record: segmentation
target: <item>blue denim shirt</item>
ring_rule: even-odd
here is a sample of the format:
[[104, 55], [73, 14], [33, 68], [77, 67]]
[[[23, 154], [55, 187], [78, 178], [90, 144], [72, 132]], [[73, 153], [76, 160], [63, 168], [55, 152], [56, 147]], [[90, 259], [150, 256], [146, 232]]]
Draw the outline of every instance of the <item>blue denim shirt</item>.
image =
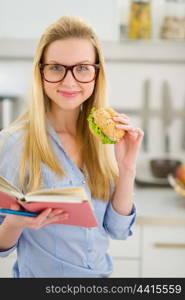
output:
[[[125, 216], [116, 212], [111, 204], [111, 200], [107, 203], [99, 199], [94, 199], [92, 196], [83, 174], [66, 153], [56, 132], [48, 122], [47, 126], [49, 135], [50, 135], [52, 144], [57, 155], [68, 176], [61, 180], [45, 165], [42, 165], [43, 179], [43, 188], [55, 188], [80, 185], [84, 187], [90, 198], [94, 207], [96, 216], [99, 222], [99, 227], [89, 228], [68, 225], [56, 224], [48, 225], [37, 230], [25, 228], [15, 246], [5, 251], [0, 251], [0, 257], [7, 257], [16, 247], [17, 253], [17, 260], [13, 267], [12, 274], [13, 278], [26, 277], [32, 278], [45, 277], [81, 277], [85, 278], [90, 277], [108, 277], [113, 270], [112, 258], [107, 252], [109, 244], [109, 238], [123, 240], [132, 235], [132, 231], [136, 216], [135, 205], [134, 205], [130, 216]], [[0, 132], [0, 175], [4, 176], [12, 183], [20, 188], [18, 181], [21, 155], [23, 150], [23, 135], [21, 130], [14, 132], [9, 132], [7, 128]], [[2, 147], [3, 140], [6, 139], [6, 144]], [[0, 215], [0, 224], [4, 217]]]

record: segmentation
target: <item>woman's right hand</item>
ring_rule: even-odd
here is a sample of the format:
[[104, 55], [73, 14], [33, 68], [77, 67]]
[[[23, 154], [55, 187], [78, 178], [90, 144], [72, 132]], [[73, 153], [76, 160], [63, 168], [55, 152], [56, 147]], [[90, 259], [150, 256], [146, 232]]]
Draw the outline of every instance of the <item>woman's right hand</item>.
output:
[[[42, 211], [37, 217], [31, 217], [16, 215], [7, 214], [3, 223], [6, 223], [6, 226], [8, 226], [22, 230], [25, 228], [38, 229], [39, 229], [44, 226], [62, 221], [67, 219], [69, 217], [68, 216], [67, 212], [64, 212], [60, 209], [53, 209], [47, 208]], [[21, 206], [17, 203], [11, 204], [10, 209], [15, 210], [21, 210]]]

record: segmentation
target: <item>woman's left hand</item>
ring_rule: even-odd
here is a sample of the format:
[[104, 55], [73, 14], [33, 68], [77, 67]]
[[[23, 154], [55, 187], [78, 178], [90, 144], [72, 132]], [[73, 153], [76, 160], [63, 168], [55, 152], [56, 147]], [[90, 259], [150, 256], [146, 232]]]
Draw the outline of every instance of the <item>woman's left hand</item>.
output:
[[125, 135], [124, 136], [119, 142], [115, 144], [115, 155], [118, 165], [119, 171], [127, 169], [135, 171], [136, 167], [136, 163], [139, 151], [144, 134], [144, 132], [139, 128], [134, 128], [131, 124], [129, 119], [127, 115], [123, 114], [117, 114], [117, 116], [112, 118], [114, 119], [112, 120], [119, 122], [116, 126], [116, 127], [124, 130], [125, 131]]

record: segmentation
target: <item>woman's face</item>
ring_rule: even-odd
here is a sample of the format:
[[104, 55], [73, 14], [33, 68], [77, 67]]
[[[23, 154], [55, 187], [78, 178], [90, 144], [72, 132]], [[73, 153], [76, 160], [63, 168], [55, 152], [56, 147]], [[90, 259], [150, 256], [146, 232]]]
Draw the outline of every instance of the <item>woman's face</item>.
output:
[[[51, 104], [52, 108], [56, 109], [69, 110], [73, 110], [80, 107], [80, 105], [92, 95], [94, 88], [95, 82], [94, 80], [88, 83], [81, 83], [75, 80], [70, 70], [69, 69], [65, 77], [62, 81], [55, 83], [51, 83], [44, 80], [44, 90], [46, 94], [51, 100]], [[90, 41], [85, 39], [80, 39], [70, 38], [72, 39], [61, 40], [57, 40], [51, 43], [46, 49], [44, 55], [44, 64], [52, 64], [70, 66], [83, 63], [84, 64], [94, 64], [96, 59], [95, 56], [95, 51]], [[58, 68], [58, 66], [55, 67]]]

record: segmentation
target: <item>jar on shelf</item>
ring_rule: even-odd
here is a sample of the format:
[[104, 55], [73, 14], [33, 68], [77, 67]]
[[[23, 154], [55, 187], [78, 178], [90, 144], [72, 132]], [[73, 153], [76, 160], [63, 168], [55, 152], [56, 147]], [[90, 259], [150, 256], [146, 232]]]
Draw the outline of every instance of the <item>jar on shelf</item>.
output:
[[151, 0], [132, 0], [130, 4], [130, 11], [128, 29], [128, 38], [131, 39], [150, 39], [152, 36], [152, 5]]
[[119, 33], [120, 41], [127, 39], [128, 23], [128, 16], [129, 2], [124, 0], [119, 0], [118, 4], [119, 20]]
[[164, 8], [165, 14], [163, 20], [163, 22], [161, 28], [161, 38], [166, 39], [176, 39], [178, 40], [185, 39], [185, 0], [165, 0], [165, 4]]

